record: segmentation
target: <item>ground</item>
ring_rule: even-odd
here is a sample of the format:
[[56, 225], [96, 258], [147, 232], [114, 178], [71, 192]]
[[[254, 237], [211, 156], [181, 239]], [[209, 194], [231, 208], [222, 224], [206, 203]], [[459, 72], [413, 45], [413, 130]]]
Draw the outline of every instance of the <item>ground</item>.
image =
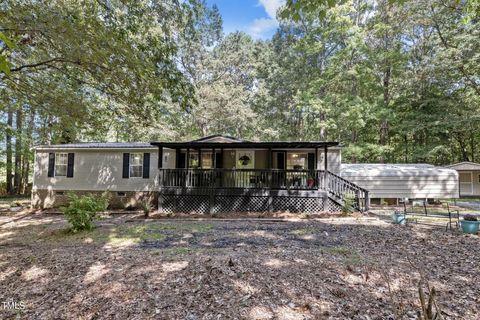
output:
[[427, 284], [438, 292], [435, 300], [445, 319], [478, 319], [480, 314], [479, 237], [446, 230], [441, 226], [427, 226], [420, 224], [405, 226], [393, 225], [382, 218], [291, 219], [282, 221], [270, 219], [202, 220], [144, 220], [140, 214], [107, 215], [97, 222], [97, 228], [90, 232], [70, 233], [63, 217], [57, 214], [29, 214], [23, 211], [0, 214], [0, 301], [17, 302], [17, 310], [0, 306], [0, 319], [18, 318], [39, 319], [53, 318], [86, 319], [98, 318], [139, 319], [413, 319], [420, 308], [418, 285], [423, 278], [423, 289], [427, 294]]

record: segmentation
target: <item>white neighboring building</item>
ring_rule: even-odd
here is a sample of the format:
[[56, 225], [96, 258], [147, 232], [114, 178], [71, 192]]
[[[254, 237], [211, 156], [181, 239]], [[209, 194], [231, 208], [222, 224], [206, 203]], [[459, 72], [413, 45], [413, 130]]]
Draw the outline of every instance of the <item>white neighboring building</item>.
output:
[[445, 167], [458, 171], [459, 175], [459, 183], [460, 197], [480, 197], [480, 163], [468, 162], [460, 162]]
[[370, 198], [374, 203], [384, 199], [391, 203], [395, 203], [399, 199], [426, 199], [455, 198], [459, 198], [458, 178], [458, 174], [455, 170], [426, 164], [342, 164], [340, 176], [370, 191]]

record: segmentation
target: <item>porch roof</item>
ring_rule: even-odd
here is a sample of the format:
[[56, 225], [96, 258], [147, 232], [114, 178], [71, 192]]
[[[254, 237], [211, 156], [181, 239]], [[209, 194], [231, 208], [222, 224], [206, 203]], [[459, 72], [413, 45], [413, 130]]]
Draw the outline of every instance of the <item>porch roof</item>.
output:
[[151, 142], [151, 144], [155, 146], [176, 149], [176, 148], [209, 149], [231, 148], [232, 149], [238, 148], [239, 149], [263, 149], [295, 148], [302, 149], [332, 147], [339, 146], [339, 142], [313, 141], [284, 141], [264, 142], [244, 141], [222, 142], [189, 141], [191, 142]]

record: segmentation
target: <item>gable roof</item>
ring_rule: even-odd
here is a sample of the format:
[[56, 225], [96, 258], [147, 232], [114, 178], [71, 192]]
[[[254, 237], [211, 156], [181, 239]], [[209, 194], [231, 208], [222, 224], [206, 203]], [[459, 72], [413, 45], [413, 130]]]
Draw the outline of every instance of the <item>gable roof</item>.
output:
[[477, 163], [468, 161], [464, 161], [462, 162], [461, 162], [445, 166], [445, 167], [453, 169], [462, 171], [463, 170], [480, 170], [480, 163]]
[[209, 142], [220, 143], [239, 142], [245, 142], [246, 140], [239, 139], [231, 136], [222, 135], [216, 134], [218, 135], [212, 135], [193, 140], [190, 142]]

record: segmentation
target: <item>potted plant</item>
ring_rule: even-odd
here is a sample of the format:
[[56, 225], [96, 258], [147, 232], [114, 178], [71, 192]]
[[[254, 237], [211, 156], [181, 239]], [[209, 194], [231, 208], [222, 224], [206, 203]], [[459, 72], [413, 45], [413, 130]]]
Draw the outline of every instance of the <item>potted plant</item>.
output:
[[315, 179], [311, 176], [309, 175], [307, 179], [307, 184], [308, 188], [313, 188], [315, 185]]
[[464, 233], [473, 234], [478, 234], [479, 230], [480, 222], [476, 216], [469, 214], [468, 214], [464, 216], [462, 221], [461, 222], [462, 229]]
[[394, 212], [392, 215], [392, 222], [395, 224], [402, 224], [402, 225], [406, 224], [406, 217], [405, 213], [404, 213], [397, 209], [396, 208]]

